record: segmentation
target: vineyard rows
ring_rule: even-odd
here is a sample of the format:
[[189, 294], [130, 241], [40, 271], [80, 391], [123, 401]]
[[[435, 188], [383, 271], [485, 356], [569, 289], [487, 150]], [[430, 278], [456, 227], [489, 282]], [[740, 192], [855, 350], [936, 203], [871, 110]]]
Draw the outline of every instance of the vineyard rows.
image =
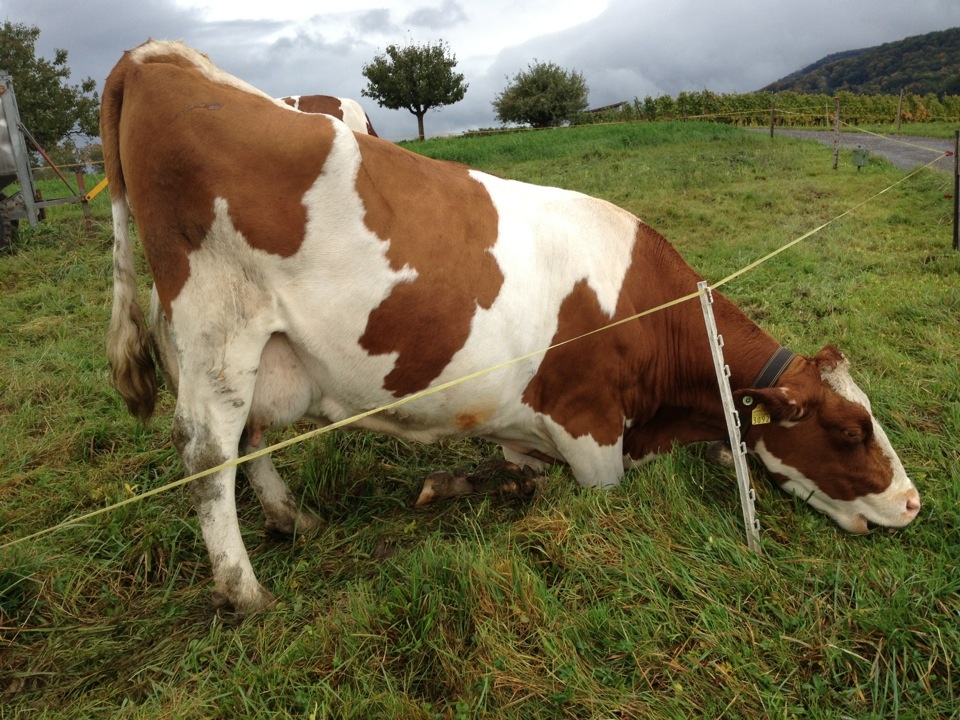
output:
[[[676, 98], [666, 95], [626, 101], [614, 107], [585, 113], [578, 119], [577, 124], [618, 121], [703, 119], [745, 126], [770, 126], [772, 108], [776, 125], [828, 127], [834, 123], [835, 96], [789, 92], [760, 92], [741, 94], [723, 94], [705, 90], [697, 92], [681, 92]], [[845, 123], [855, 125], [863, 123], [895, 123], [898, 119], [898, 106], [902, 122], [957, 121], [960, 117], [960, 96], [927, 94], [923, 95], [903, 94], [902, 108], [900, 95], [860, 95], [841, 90], [835, 97], [839, 99], [841, 120]]]

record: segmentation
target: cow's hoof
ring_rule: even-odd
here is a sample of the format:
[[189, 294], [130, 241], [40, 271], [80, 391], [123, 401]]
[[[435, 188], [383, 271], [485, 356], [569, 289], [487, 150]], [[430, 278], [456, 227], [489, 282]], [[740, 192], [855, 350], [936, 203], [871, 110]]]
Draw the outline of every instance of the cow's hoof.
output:
[[212, 603], [215, 609], [226, 612], [231, 612], [240, 617], [246, 616], [271, 609], [276, 603], [275, 597], [256, 582], [255, 586], [238, 594], [236, 587], [232, 593], [216, 588], [212, 594]]
[[311, 532], [319, 526], [320, 521], [309, 513], [300, 511], [278, 515], [267, 516], [265, 524], [265, 532], [272, 537], [292, 538], [296, 535], [301, 535]]
[[418, 507], [440, 500], [453, 498], [465, 495], [488, 495], [513, 496], [528, 500], [533, 497], [542, 478], [538, 471], [528, 467], [522, 468], [513, 463], [499, 460], [487, 462], [473, 473], [451, 473], [443, 471], [434, 472], [427, 476], [416, 502]]

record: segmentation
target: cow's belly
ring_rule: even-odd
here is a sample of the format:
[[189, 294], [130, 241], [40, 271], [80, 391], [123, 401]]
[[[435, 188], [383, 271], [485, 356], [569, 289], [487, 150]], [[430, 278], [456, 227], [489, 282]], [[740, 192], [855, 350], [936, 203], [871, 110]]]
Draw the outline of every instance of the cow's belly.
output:
[[248, 422], [252, 431], [287, 425], [306, 417], [322, 425], [362, 416], [350, 426], [389, 434], [421, 442], [432, 442], [451, 437], [478, 436], [509, 446], [531, 449], [556, 456], [557, 452], [535, 412], [520, 401], [522, 390], [514, 373], [506, 369], [434, 392], [428, 389], [415, 399], [396, 405], [398, 399], [381, 388], [382, 378], [372, 378], [356, 371], [356, 357], [313, 357], [296, 347], [285, 334], [278, 333], [271, 336], [263, 351]]

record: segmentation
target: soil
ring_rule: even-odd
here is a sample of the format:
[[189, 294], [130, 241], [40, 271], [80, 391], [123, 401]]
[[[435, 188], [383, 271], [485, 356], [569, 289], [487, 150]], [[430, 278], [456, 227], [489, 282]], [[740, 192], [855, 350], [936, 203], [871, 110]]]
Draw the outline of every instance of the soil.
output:
[[[940, 154], [940, 158], [930, 167], [946, 172], [954, 173], [955, 159], [952, 155], [944, 157], [943, 153], [954, 151], [955, 141], [950, 139], [900, 136], [882, 136], [863, 133], [842, 132], [840, 136], [840, 146], [845, 149], [865, 148], [871, 154], [882, 157], [900, 169], [909, 171], [928, 164]], [[833, 147], [835, 133], [828, 131], [816, 131], [777, 129], [775, 135], [814, 140]]]

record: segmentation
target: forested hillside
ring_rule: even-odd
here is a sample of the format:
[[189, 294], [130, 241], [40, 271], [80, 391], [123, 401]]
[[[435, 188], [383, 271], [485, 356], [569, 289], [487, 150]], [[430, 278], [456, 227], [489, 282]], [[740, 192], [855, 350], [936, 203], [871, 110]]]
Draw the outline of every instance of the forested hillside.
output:
[[832, 94], [842, 90], [862, 94], [899, 94], [901, 90], [920, 95], [932, 93], [940, 96], [960, 94], [960, 27], [934, 32], [870, 48], [832, 54], [805, 68], [765, 87], [765, 91]]

